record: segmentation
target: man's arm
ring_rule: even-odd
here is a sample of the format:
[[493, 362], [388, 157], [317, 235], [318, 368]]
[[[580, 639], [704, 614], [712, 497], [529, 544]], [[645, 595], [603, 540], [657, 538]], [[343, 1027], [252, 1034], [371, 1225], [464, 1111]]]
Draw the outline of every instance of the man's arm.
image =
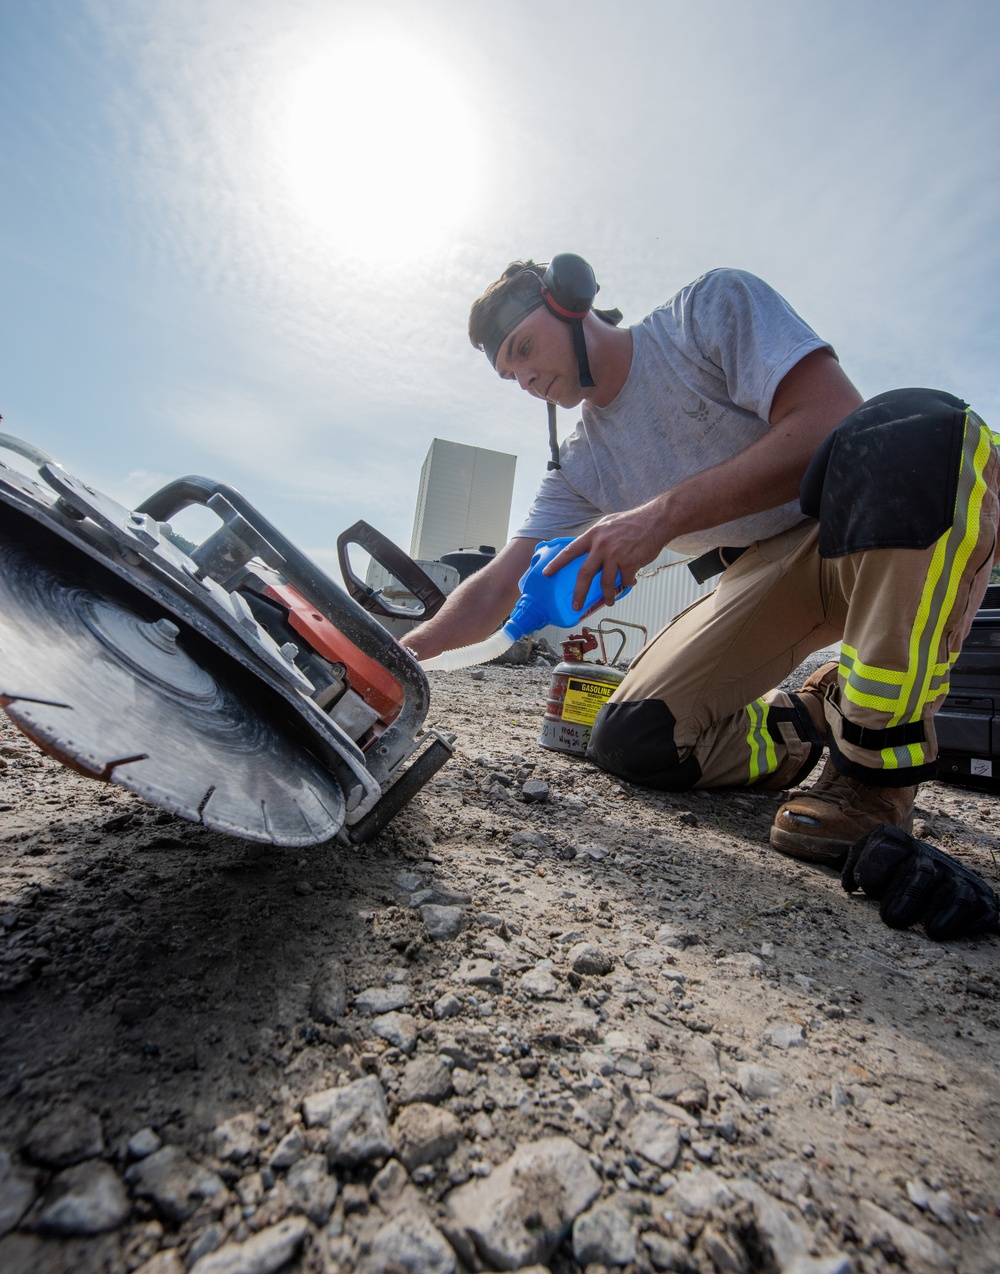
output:
[[625, 585], [634, 584], [637, 571], [655, 559], [665, 545], [675, 538], [782, 505], [795, 498], [805, 471], [821, 440], [863, 400], [830, 351], [816, 349], [787, 372], [775, 391], [769, 421], [771, 428], [747, 449], [681, 482], [641, 506], [603, 518], [557, 555], [544, 571], [550, 575], [577, 556], [590, 555], [580, 571], [573, 604], [581, 608], [592, 578], [600, 572], [605, 603], [613, 604], [617, 572]]
[[537, 544], [537, 540], [518, 538], [510, 541], [488, 565], [465, 580], [451, 595], [435, 616], [405, 635], [401, 643], [414, 652], [419, 660], [429, 659], [443, 652], [472, 644], [486, 638], [505, 622], [519, 598], [518, 582], [527, 569]]

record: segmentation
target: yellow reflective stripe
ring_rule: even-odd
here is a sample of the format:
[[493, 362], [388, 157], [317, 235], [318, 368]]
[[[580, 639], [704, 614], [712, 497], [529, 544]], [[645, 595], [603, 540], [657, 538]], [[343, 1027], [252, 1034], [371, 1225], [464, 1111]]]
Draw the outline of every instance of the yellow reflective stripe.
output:
[[842, 643], [839, 673], [844, 685], [844, 697], [854, 704], [877, 712], [892, 713], [897, 709], [900, 688], [904, 679], [904, 673], [880, 668], [865, 663], [858, 658], [857, 651], [847, 643]]
[[747, 712], [750, 723], [750, 729], [747, 736], [747, 742], [750, 750], [749, 773], [748, 783], [752, 783], [760, 777], [759, 762], [759, 743], [756, 732], [757, 724], [757, 717], [755, 711], [755, 703], [747, 704]]
[[[844, 697], [853, 703], [866, 708], [891, 715], [899, 711], [899, 691], [882, 695], [861, 689], [861, 685], [878, 686], [881, 681], [882, 689], [888, 686], [901, 687], [907, 674], [894, 670], [880, 669], [855, 659], [853, 648], [846, 646], [847, 660], [841, 658], [840, 673], [844, 682]], [[958, 652], [954, 652], [947, 662], [933, 665], [926, 702], [946, 695], [950, 688], [950, 671]]]
[[769, 713], [769, 705], [761, 698], [747, 705], [746, 709], [750, 724], [747, 741], [750, 752], [748, 784], [752, 784], [777, 768], [777, 756], [773, 738], [767, 729], [767, 720]]
[[861, 676], [883, 681], [887, 684], [902, 684], [905, 675], [903, 672], [879, 668], [873, 665], [869, 665], [860, 660], [857, 651], [846, 642], [842, 642], [842, 656], [841, 661], [843, 665], [845, 654], [848, 658], [850, 670], [856, 670]]

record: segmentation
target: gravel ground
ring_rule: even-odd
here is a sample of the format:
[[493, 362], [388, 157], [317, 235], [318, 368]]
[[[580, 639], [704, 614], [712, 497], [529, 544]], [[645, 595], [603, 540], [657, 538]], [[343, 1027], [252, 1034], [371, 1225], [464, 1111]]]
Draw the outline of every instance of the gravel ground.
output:
[[[779, 796], [749, 792], [651, 795], [537, 745], [549, 669], [493, 668], [433, 676], [433, 719], [458, 734], [457, 756], [378, 840], [361, 850], [278, 851], [212, 834], [58, 767], [0, 721], [0, 1271], [258, 1274], [279, 1270], [400, 1272], [476, 1270], [774, 1272], [997, 1271], [1000, 1248], [998, 938], [934, 945], [919, 931], [889, 931], [870, 902], [842, 892], [837, 875], [771, 853], [766, 836]], [[917, 831], [998, 883], [995, 797], [934, 783], [919, 792]]]

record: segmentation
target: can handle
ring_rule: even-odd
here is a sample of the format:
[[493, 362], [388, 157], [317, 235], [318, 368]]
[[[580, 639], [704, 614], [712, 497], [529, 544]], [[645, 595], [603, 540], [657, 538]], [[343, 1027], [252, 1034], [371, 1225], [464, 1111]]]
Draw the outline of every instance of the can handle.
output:
[[[601, 645], [604, 662], [610, 665], [616, 665], [625, 648], [628, 638], [623, 628], [634, 628], [643, 634], [643, 648], [648, 640], [648, 630], [645, 626], [628, 621], [603, 619], [598, 623], [598, 633], [601, 639]], [[620, 637], [621, 642], [613, 658], [609, 659], [606, 653], [604, 642], [604, 636], [613, 633]]]

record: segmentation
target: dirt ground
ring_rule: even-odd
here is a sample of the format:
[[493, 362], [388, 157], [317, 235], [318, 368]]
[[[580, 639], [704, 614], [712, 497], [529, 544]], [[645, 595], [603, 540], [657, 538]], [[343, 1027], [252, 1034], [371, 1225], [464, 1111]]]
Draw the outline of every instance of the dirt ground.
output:
[[[30, 1182], [30, 1207], [0, 1230], [0, 1268], [8, 1271], [183, 1269], [214, 1245], [242, 1242], [289, 1212], [260, 1168], [283, 1136], [301, 1124], [304, 1097], [372, 1073], [380, 1079], [393, 1118], [406, 1068], [423, 1055], [446, 1055], [455, 1084], [441, 1103], [462, 1125], [460, 1148], [411, 1174], [432, 1218], [442, 1217], [450, 1191], [502, 1164], [519, 1145], [561, 1134], [588, 1153], [606, 1199], [627, 1203], [637, 1250], [624, 1269], [683, 1268], [664, 1243], [678, 1241], [692, 1270], [776, 1269], [776, 1259], [709, 1243], [708, 1231], [661, 1210], [677, 1180], [696, 1169], [755, 1183], [786, 1208], [827, 1270], [953, 1269], [969, 1274], [1000, 1269], [1000, 1022], [997, 936], [941, 945], [882, 925], [875, 904], [842, 891], [837, 874], [776, 856], [766, 842], [778, 795], [745, 793], [648, 794], [538, 745], [548, 668], [496, 668], [433, 676], [432, 720], [458, 735], [456, 756], [388, 830], [367, 847], [284, 851], [227, 838], [173, 818], [120, 789], [87, 781], [39, 754], [0, 714], [0, 1144], [17, 1179]], [[38, 1219], [58, 1163], [38, 1150], [40, 1120], [62, 1113], [70, 1126], [83, 1109], [100, 1120], [99, 1156], [122, 1178], [140, 1152], [125, 1147], [143, 1129], [221, 1174], [229, 1196], [213, 1213], [174, 1221], [133, 1191], [124, 1220], [102, 1233], [55, 1234]], [[917, 832], [999, 884], [996, 797], [934, 782], [919, 791]], [[328, 1222], [314, 1224], [288, 1269], [362, 1269], [372, 1230], [374, 1163], [339, 1173], [339, 1197]], [[662, 1173], [628, 1142], [628, 1118], [647, 1091], [668, 1093], [682, 1136], [677, 1165]], [[370, 988], [407, 987], [417, 1043], [408, 1049], [381, 1038], [352, 998]], [[462, 907], [463, 927], [454, 937], [433, 938], [414, 897], [426, 885], [441, 904]], [[348, 1004], [334, 1022], [315, 1012], [317, 976], [343, 968]], [[213, 1129], [250, 1111], [255, 1145], [228, 1160]], [[586, 940], [610, 955], [609, 973], [578, 973], [567, 953]], [[568, 1235], [546, 1262], [553, 1271], [581, 1270]], [[547, 781], [548, 799], [525, 801], [526, 779]], [[662, 1077], [677, 1073], [687, 1086], [672, 1093]]]

